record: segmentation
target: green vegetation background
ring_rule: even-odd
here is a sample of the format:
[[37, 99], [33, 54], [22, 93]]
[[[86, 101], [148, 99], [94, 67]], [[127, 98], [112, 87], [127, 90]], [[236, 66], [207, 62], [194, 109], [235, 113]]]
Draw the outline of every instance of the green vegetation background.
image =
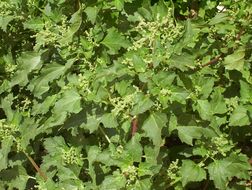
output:
[[0, 7], [0, 167], [0, 189], [32, 189], [47, 190], [68, 189], [135, 190], [196, 189], [247, 190], [251, 189], [251, 166], [248, 159], [252, 157], [252, 80], [251, 76], [252, 2], [240, 0], [171, 1], [127, 0], [0, 0]]

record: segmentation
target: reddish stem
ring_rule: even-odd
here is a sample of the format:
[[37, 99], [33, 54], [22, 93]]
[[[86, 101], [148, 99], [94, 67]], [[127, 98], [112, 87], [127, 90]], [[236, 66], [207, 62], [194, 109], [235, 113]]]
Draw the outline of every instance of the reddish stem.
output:
[[219, 60], [223, 55], [220, 55], [211, 60], [207, 63], [201, 66], [204, 67], [217, 63]]
[[131, 126], [131, 135], [134, 136], [134, 135], [137, 131], [138, 127], [138, 120], [136, 117], [132, 119]]

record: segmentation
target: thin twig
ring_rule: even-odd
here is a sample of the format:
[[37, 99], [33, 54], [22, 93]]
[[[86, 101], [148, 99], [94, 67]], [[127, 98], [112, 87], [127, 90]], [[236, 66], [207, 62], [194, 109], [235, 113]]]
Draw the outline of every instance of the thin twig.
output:
[[28, 154], [24, 152], [24, 153], [31, 163], [38, 173], [44, 180], [45, 181], [47, 181], [48, 178], [47, 177], [42, 171], [33, 159], [33, 158], [28, 155]]
[[[216, 64], [221, 58], [225, 57], [225, 54], [223, 53], [213, 59], [211, 60], [207, 63], [203, 65], [201, 65], [201, 67], [199, 68], [201, 68], [211, 65]], [[244, 31], [242, 28], [237, 35], [236, 38], [236, 40], [240, 40], [241, 37], [244, 32]], [[198, 70], [197, 68], [196, 70]]]
[[202, 67], [204, 67], [215, 64], [222, 58], [224, 54], [222, 54], [218, 56], [211, 60], [207, 63], [201, 66]]

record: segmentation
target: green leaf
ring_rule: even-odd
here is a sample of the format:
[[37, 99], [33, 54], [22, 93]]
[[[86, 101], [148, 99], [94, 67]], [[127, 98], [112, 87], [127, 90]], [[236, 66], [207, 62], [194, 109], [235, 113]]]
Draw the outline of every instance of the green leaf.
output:
[[89, 166], [88, 166], [90, 171], [89, 173], [93, 181], [94, 180], [95, 182], [96, 178], [96, 175], [93, 164], [97, 159], [97, 158], [101, 152], [99, 148], [100, 147], [94, 146], [89, 147], [87, 148], [88, 160]]
[[12, 93], [9, 93], [6, 97], [2, 98], [1, 97], [1, 102], [0, 106], [3, 110], [6, 116], [8, 121], [12, 121], [14, 115], [14, 111], [12, 110], [11, 106], [13, 102], [14, 98]]
[[81, 126], [79, 127], [89, 130], [90, 133], [92, 133], [97, 130], [101, 121], [101, 120], [102, 119], [98, 118], [97, 117], [94, 113], [93, 115], [87, 114], [86, 122], [81, 124]]
[[178, 125], [177, 120], [177, 116], [176, 118], [175, 114], [171, 114], [169, 120], [169, 125], [168, 130], [170, 135], [175, 129], [176, 129]]
[[[176, 53], [181, 56], [183, 48], [189, 47], [193, 47], [195, 46], [195, 42], [197, 39], [198, 33], [201, 31], [198, 27], [197, 29], [197, 25], [193, 24], [191, 19], [187, 19], [185, 23], [185, 29], [184, 33], [183, 38], [182, 38], [180, 43], [176, 43], [175, 46], [175, 53]], [[187, 54], [188, 56], [188, 53], [184, 53]], [[193, 63], [191, 62], [190, 62], [191, 64]], [[185, 66], [184, 69], [186, 69]], [[190, 58], [190, 55], [189, 56]], [[183, 61], [183, 58], [182, 59]]]
[[120, 173], [118, 172], [120, 171], [117, 171], [113, 172], [113, 174], [106, 177], [100, 186], [100, 189], [103, 189], [116, 190], [124, 188], [126, 183], [126, 178]]
[[11, 81], [11, 86], [18, 84], [22, 86], [26, 85], [28, 82], [28, 74], [32, 71], [38, 69], [42, 66], [41, 63], [41, 54], [36, 52], [25, 52], [17, 59], [19, 69], [15, 74]]
[[226, 189], [229, 175], [227, 170], [226, 167], [229, 166], [229, 163], [224, 160], [216, 160], [216, 161], [210, 164], [209, 163], [208, 170], [210, 177], [210, 179], [214, 181], [215, 187], [219, 188], [220, 189]]
[[213, 94], [212, 95], [212, 100], [210, 101], [211, 105], [211, 110], [213, 114], [223, 114], [227, 112], [227, 108], [225, 103], [224, 98], [222, 94], [224, 90], [220, 88], [215, 88], [215, 90]]
[[127, 41], [124, 36], [123, 36], [118, 32], [116, 28], [112, 27], [113, 28], [108, 29], [108, 33], [104, 39], [101, 43], [105, 45], [105, 46], [109, 48], [109, 49], [108, 53], [113, 55], [116, 54], [117, 54], [118, 50], [120, 50], [122, 47], [125, 48], [129, 47], [130, 43], [129, 45], [128, 39]]
[[124, 0], [114, 0], [114, 4], [116, 8], [120, 11], [124, 8]]
[[63, 137], [61, 136], [57, 136], [50, 138], [46, 138], [44, 142], [45, 149], [46, 149], [51, 156], [60, 155], [61, 155], [61, 149], [64, 149], [64, 147], [68, 147], [67, 146]]
[[242, 71], [243, 69], [244, 63], [245, 49], [243, 48], [236, 50], [234, 53], [225, 57], [224, 62], [225, 68], [228, 70], [235, 70]]
[[43, 30], [43, 28], [45, 24], [43, 19], [41, 18], [34, 18], [32, 19], [27, 21], [23, 23], [25, 29], [30, 29], [36, 31]]
[[176, 101], [182, 104], [186, 104], [186, 98], [187, 98], [189, 94], [186, 90], [186, 89], [176, 86], [172, 85], [171, 87], [170, 85], [171, 95], [170, 100], [172, 101]]
[[192, 143], [192, 141], [194, 138], [197, 139], [201, 138], [202, 134], [200, 129], [199, 127], [191, 126], [179, 126], [178, 128], [177, 126], [178, 134], [178, 135], [181, 141], [186, 143], [190, 145], [194, 145]]
[[0, 28], [5, 32], [6, 32], [8, 24], [12, 21], [15, 17], [11, 15], [7, 15], [5, 16], [0, 16]]
[[196, 78], [197, 81], [194, 81], [197, 83], [194, 85], [199, 85], [201, 89], [202, 99], [207, 99], [213, 90], [213, 86], [214, 86], [215, 79], [211, 77], [199, 77], [201, 78]]
[[49, 110], [55, 103], [57, 99], [57, 95], [53, 95], [51, 96], [47, 96], [43, 102], [41, 103], [37, 103], [39, 102], [34, 103], [34, 105], [32, 111], [32, 115], [43, 114], [47, 113]]
[[176, 76], [176, 74], [172, 72], [163, 71], [159, 71], [158, 73], [153, 75], [152, 78], [153, 82], [158, 86], [160, 86], [164, 88], [170, 87]]
[[209, 25], [216, 25], [217, 24], [226, 22], [228, 18], [228, 14], [226, 13], [217, 13], [215, 17], [214, 17], [210, 20]]
[[39, 76], [39, 77], [33, 79], [28, 87], [34, 94], [36, 97], [40, 98], [41, 96], [42, 95], [49, 90], [49, 82], [51, 82], [55, 79], [59, 78], [60, 76], [64, 74], [65, 66], [59, 64], [53, 63], [42, 69], [41, 73]]
[[47, 155], [43, 156], [43, 163], [41, 167], [41, 168], [45, 170], [49, 170], [50, 167], [55, 166], [58, 168], [62, 167], [64, 162], [63, 157], [63, 153], [62, 155], [63, 150], [68, 150], [69, 148], [64, 139], [62, 136], [53, 136], [55, 137], [46, 138], [43, 144], [44, 144], [44, 148], [46, 149], [47, 153]]
[[126, 145], [126, 150], [128, 155], [129, 154], [132, 159], [132, 163], [135, 162], [141, 162], [142, 154], [143, 149], [142, 146], [139, 141], [141, 140], [140, 135], [136, 133]]
[[[150, 179], [151, 178], [143, 178], [145, 179], [137, 180], [134, 186], [135, 189], [138, 190], [145, 190], [149, 188], [151, 186], [152, 182]], [[147, 170], [150, 171], [150, 170], [151, 169]]]
[[45, 130], [47, 130], [55, 126], [61, 125], [65, 122], [67, 115], [67, 114], [64, 110], [63, 112], [57, 113], [52, 116], [54, 117], [50, 117], [45, 121], [44, 126], [39, 128], [40, 131], [41, 129], [41, 132], [49, 132]]
[[211, 120], [212, 115], [211, 104], [207, 101], [209, 100], [197, 100], [197, 109], [201, 118], [205, 120]]
[[21, 137], [20, 142], [20, 146], [24, 149], [30, 144], [30, 140], [32, 140], [38, 135], [40, 131], [37, 124], [36, 123], [34, 118], [25, 117], [24, 119], [23, 117], [22, 123], [20, 123], [19, 127], [19, 131], [21, 135], [20, 135]]
[[115, 116], [111, 113], [105, 113], [101, 118], [101, 124], [102, 122], [105, 128], [116, 128], [118, 125], [118, 123]]
[[152, 100], [150, 100], [150, 98], [145, 96], [141, 94], [138, 94], [135, 98], [136, 106], [135, 104], [131, 112], [131, 115], [137, 115], [143, 113], [151, 108], [154, 104]]
[[147, 68], [147, 65], [140, 56], [134, 55], [133, 56], [133, 61], [132, 59], [134, 67], [137, 73], [138, 72], [145, 72]]
[[62, 98], [55, 103], [55, 108], [54, 106], [53, 112], [57, 114], [61, 114], [63, 112], [73, 113], [77, 113], [81, 111], [81, 99], [80, 95], [75, 91], [77, 90], [68, 90], [63, 93]]
[[71, 23], [69, 30], [64, 33], [63, 34], [62, 39], [58, 42], [62, 45], [67, 45], [71, 42], [72, 42], [73, 35], [78, 31], [82, 23], [82, 9], [80, 9], [72, 15], [70, 21], [70, 25]]
[[196, 108], [201, 118], [205, 120], [211, 121], [214, 114], [223, 114], [227, 112], [228, 111], [225, 103], [224, 98], [222, 95], [223, 91], [224, 90], [220, 88], [216, 88], [214, 92], [211, 97], [212, 98], [210, 102], [207, 100], [197, 100], [197, 104]]
[[241, 96], [240, 100], [243, 102], [252, 102], [252, 85], [247, 83], [242, 80], [240, 80], [240, 96]]
[[203, 169], [198, 165], [192, 161], [190, 160], [184, 160], [183, 159], [181, 168], [180, 170], [182, 178], [181, 179], [183, 187], [184, 187], [190, 182], [199, 182], [205, 179], [206, 179], [206, 171]]
[[248, 162], [248, 158], [244, 155], [240, 155], [232, 154], [227, 158], [219, 160], [216, 160], [208, 166], [208, 170], [210, 177], [210, 179], [214, 181], [215, 187], [221, 189], [226, 189], [228, 183], [231, 178], [235, 176], [239, 178], [248, 179], [249, 179], [249, 175], [248, 171], [250, 167]]
[[163, 17], [167, 16], [167, 12], [171, 11], [168, 9], [169, 4], [167, 3], [169, 2], [162, 1], [158, 1], [158, 3], [154, 6], [150, 8], [152, 8], [152, 12], [155, 16], [156, 17], [161, 16], [159, 17]]
[[11, 148], [13, 144], [13, 139], [11, 138], [7, 138], [1, 141], [0, 157], [1, 162], [0, 163], [0, 171], [2, 171], [2, 170], [7, 168], [8, 166], [8, 155], [11, 150]]
[[230, 126], [242, 126], [249, 125], [250, 123], [248, 115], [247, 110], [245, 107], [239, 106], [236, 108], [235, 109], [230, 117], [229, 122], [230, 122]]
[[7, 187], [10, 189], [14, 189], [25, 190], [28, 188], [26, 188], [27, 182], [30, 177], [27, 173], [26, 170], [27, 169], [22, 166], [23, 165], [19, 165], [15, 168], [17, 168], [16, 173], [18, 173], [18, 175], [15, 179], [11, 180], [9, 184], [11, 184]]
[[128, 89], [131, 85], [132, 81], [129, 81], [123, 80], [119, 82], [118, 81], [115, 85], [115, 88], [118, 92], [120, 95], [120, 96], [124, 96], [129, 92], [127, 91]]
[[206, 128], [199, 127], [193, 126], [179, 126], [177, 127], [178, 133], [178, 135], [181, 141], [186, 143], [190, 145], [193, 145], [192, 140], [195, 139], [199, 139], [203, 136], [208, 137], [212, 137], [216, 136], [216, 135], [213, 130]]
[[195, 56], [191, 54], [185, 53], [181, 54], [183, 55], [173, 55], [171, 59], [171, 62], [169, 63], [171, 68], [177, 68], [182, 71], [186, 71], [190, 69], [194, 69], [196, 66], [195, 61], [194, 63]]
[[99, 8], [95, 6], [93, 7], [86, 7], [84, 11], [87, 15], [88, 19], [89, 20], [90, 20], [92, 24], [94, 24], [96, 20], [97, 15], [99, 11]]
[[143, 124], [143, 126], [142, 127], [145, 132], [147, 137], [148, 137], [152, 140], [154, 145], [156, 146], [160, 146], [162, 142], [161, 133], [162, 129], [166, 124], [168, 120], [167, 121], [167, 117], [165, 114], [156, 112], [157, 113], [152, 113]]

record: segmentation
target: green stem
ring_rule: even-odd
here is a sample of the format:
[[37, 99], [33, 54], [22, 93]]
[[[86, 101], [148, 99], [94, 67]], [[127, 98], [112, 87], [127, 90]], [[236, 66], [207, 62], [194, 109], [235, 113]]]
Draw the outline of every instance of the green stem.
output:
[[100, 129], [102, 133], [105, 137], [109, 144], [111, 143], [110, 139], [109, 138], [105, 132], [102, 128], [102, 127], [99, 126], [99, 130]]
[[175, 24], [177, 24], [177, 22], [175, 16], [175, 6], [173, 0], [171, 0], [172, 10], [172, 16], [174, 20]]

